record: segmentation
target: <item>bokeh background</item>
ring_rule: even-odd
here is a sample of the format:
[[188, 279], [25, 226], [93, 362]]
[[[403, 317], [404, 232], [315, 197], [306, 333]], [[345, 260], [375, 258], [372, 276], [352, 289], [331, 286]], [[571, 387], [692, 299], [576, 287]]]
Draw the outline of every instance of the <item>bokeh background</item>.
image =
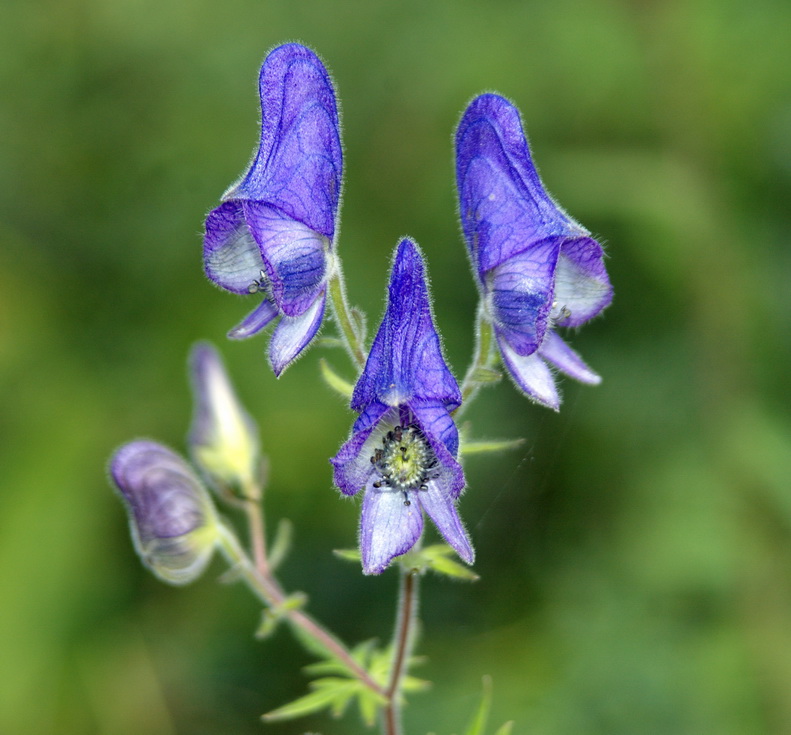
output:
[[230, 344], [223, 336], [250, 304], [211, 287], [201, 273], [202, 218], [246, 164], [257, 140], [256, 72], [269, 47], [297, 39], [317, 49], [333, 72], [342, 106], [346, 168], [340, 247], [351, 300], [379, 322], [391, 250], [401, 234], [415, 236], [429, 259], [436, 313], [450, 363], [460, 378], [471, 355], [476, 297], [457, 223], [451, 136], [466, 102], [482, 90], [498, 90], [519, 104], [544, 181], [563, 206], [605, 242], [617, 298], [604, 316], [571, 337], [574, 345], [605, 379], [597, 389], [564, 382], [564, 407], [557, 416], [522, 399], [507, 380], [484, 394], [467, 414], [477, 437], [526, 437], [520, 450], [466, 461], [469, 488], [460, 506], [478, 549], [477, 585], [425, 579], [420, 674], [434, 682], [431, 692], [413, 697], [405, 714], [408, 733], [459, 733], [474, 708], [483, 673], [494, 677], [493, 724], [516, 719], [515, 732], [548, 735], [748, 735], [791, 732], [791, 247], [791, 4], [778, 0], [613, 0], [544, 2], [256, 0], [3, 0], [0, 17], [0, 733], [11, 735], [363, 732], [355, 718], [263, 726], [259, 715], [303, 693], [305, 656], [283, 630], [267, 643], [252, 640], [260, 609], [241, 585], [219, 585], [222, 563], [185, 590], [167, 587], [144, 572], [133, 553], [122, 507], [106, 483], [106, 458], [124, 440], [147, 435], [181, 449], [192, 410], [184, 363], [191, 344], [205, 338], [220, 346], [240, 394], [257, 419], [272, 468], [266, 503], [270, 524], [285, 516], [295, 524], [295, 545], [282, 573], [286, 588], [307, 591], [311, 609], [348, 641], [390, 637], [396, 573], [369, 580], [330, 553], [355, 542], [357, 508], [337, 498], [327, 461], [347, 435], [353, 415], [317, 378], [320, 354], [352, 378], [345, 353], [315, 348], [276, 382], [264, 361], [265, 338]]

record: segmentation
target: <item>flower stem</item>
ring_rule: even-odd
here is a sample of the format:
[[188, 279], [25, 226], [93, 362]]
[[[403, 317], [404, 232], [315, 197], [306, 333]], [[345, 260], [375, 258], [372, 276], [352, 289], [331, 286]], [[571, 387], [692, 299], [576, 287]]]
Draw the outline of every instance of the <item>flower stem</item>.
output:
[[473, 360], [466, 374], [461, 388], [462, 396], [462, 404], [455, 414], [460, 413], [469, 401], [477, 392], [481, 384], [475, 375], [479, 370], [491, 367], [491, 360], [493, 344], [493, 331], [491, 323], [486, 315], [482, 301], [479, 305], [476, 321], [476, 342]]
[[242, 547], [237, 537], [228, 527], [221, 525], [219, 544], [221, 550], [229, 562], [264, 605], [277, 611], [282, 611], [282, 615], [325, 650], [345, 665], [354, 676], [370, 690], [383, 697], [387, 696], [385, 689], [370, 678], [369, 674], [354, 659], [346, 647], [334, 636], [309, 615], [298, 608], [291, 608], [284, 606], [288, 597], [273, 577], [262, 574]]
[[412, 644], [414, 624], [416, 617], [418, 597], [418, 575], [415, 570], [409, 569], [401, 572], [399, 595], [398, 614], [393, 645], [394, 656], [390, 679], [385, 695], [388, 701], [384, 711], [383, 724], [383, 735], [401, 735], [400, 690], [403, 677], [406, 671]]
[[346, 299], [345, 286], [343, 279], [343, 274], [339, 262], [337, 262], [332, 276], [329, 281], [329, 293], [335, 319], [347, 348], [358, 369], [364, 367], [366, 359], [366, 355], [361, 338], [355, 326], [351, 310]]

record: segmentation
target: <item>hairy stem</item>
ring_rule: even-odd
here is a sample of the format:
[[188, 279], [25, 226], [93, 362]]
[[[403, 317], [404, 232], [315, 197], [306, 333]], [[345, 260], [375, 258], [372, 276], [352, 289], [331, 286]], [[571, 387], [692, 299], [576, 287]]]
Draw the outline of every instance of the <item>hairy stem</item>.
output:
[[386, 691], [371, 678], [368, 674], [354, 659], [346, 647], [334, 636], [309, 615], [300, 609], [283, 607], [288, 597], [273, 576], [262, 574], [259, 568], [255, 565], [242, 547], [234, 533], [225, 526], [221, 526], [220, 541], [221, 550], [232, 566], [264, 605], [275, 610], [281, 610], [284, 617], [345, 665], [353, 675], [372, 691], [381, 696], [387, 697]]
[[477, 392], [481, 384], [475, 377], [478, 370], [491, 367], [491, 359], [493, 348], [493, 328], [485, 313], [482, 301], [479, 305], [476, 321], [476, 340], [474, 356], [461, 387], [462, 397], [462, 404], [454, 413], [458, 415]]
[[366, 355], [362, 341], [354, 322], [351, 310], [347, 302], [342, 271], [338, 262], [329, 283], [330, 299], [335, 319], [341, 333], [342, 338], [357, 367], [361, 368], [365, 365]]
[[399, 595], [398, 614], [393, 645], [394, 656], [390, 679], [386, 692], [388, 702], [384, 710], [383, 727], [383, 735], [401, 735], [400, 690], [402, 681], [407, 669], [407, 664], [411, 649], [418, 597], [418, 574], [412, 569], [401, 571]]

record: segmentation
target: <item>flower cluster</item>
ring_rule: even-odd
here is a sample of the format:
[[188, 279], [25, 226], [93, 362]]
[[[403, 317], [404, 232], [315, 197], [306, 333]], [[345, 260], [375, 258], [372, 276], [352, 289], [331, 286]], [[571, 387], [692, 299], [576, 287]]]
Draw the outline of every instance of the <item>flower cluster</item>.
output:
[[217, 285], [233, 293], [259, 296], [261, 302], [228, 336], [241, 340], [257, 333], [279, 316], [269, 347], [269, 361], [277, 376], [302, 352], [320, 328], [324, 313], [327, 283], [333, 268], [333, 251], [341, 189], [343, 165], [338, 111], [332, 82], [323, 64], [312, 51], [298, 44], [286, 44], [271, 51], [261, 69], [259, 84], [262, 112], [260, 145], [247, 173], [223, 195], [223, 203], [208, 215], [205, 227], [204, 266], [207, 276]]
[[[266, 57], [260, 73], [261, 137], [251, 166], [206, 219], [203, 255], [206, 275], [218, 286], [233, 293], [258, 297], [258, 306], [228, 334], [235, 339], [250, 337], [278, 318], [269, 346], [269, 361], [277, 376], [304, 351], [321, 326], [331, 279], [333, 295], [344, 293], [335, 245], [343, 168], [338, 109], [331, 77], [313, 50], [293, 43], [277, 47]], [[534, 401], [557, 410], [560, 404], [553, 368], [587, 384], [601, 380], [558, 335], [557, 328], [580, 326], [601, 312], [613, 299], [601, 245], [549, 197], [535, 169], [517, 108], [501, 96], [486, 93], [471, 101], [456, 130], [456, 171], [461, 222], [486, 321], [490, 323], [503, 362], [519, 389]], [[392, 264], [386, 310], [351, 396], [351, 407], [358, 415], [349, 437], [332, 460], [335, 486], [346, 496], [362, 495], [360, 545], [364, 573], [376, 575], [417, 544], [424, 529], [424, 512], [463, 561], [473, 563], [473, 547], [456, 510], [466, 480], [458, 460], [459, 438], [452, 416], [462, 403], [462, 392], [444, 360], [433, 318], [421, 250], [407, 237], [398, 244]], [[154, 442], [137, 441], [120, 448], [112, 461], [112, 475], [129, 509], [135, 543], [145, 563], [168, 582], [187, 582], [207, 564], [219, 526], [206, 488], [181, 457]], [[193, 351], [192, 368], [197, 407], [190, 440], [193, 459], [215, 490], [255, 488], [259, 462], [256, 427], [236, 399], [216, 351], [201, 344]], [[353, 322], [342, 298], [334, 305], [340, 328]], [[491, 369], [494, 354], [485, 354], [479, 367]], [[363, 364], [361, 339], [350, 352]]]
[[612, 300], [612, 291], [603, 261], [603, 249], [582, 226], [569, 217], [546, 192], [535, 169], [517, 108], [496, 93], [478, 96], [466, 109], [456, 133], [456, 167], [460, 216], [470, 258], [488, 319], [492, 322], [502, 358], [517, 386], [532, 400], [558, 410], [560, 397], [549, 365], [584, 383], [597, 384], [601, 380], [557, 334], [556, 327], [578, 327], [602, 311]]

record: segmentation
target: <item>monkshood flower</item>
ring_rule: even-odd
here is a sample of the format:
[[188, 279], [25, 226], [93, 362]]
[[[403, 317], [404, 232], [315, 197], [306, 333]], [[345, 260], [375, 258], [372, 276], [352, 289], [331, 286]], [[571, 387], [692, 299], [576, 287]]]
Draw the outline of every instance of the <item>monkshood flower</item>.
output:
[[473, 562], [474, 552], [455, 507], [466, 480], [457, 459], [459, 435], [450, 413], [462, 403], [460, 391], [442, 356], [440, 340], [433, 323], [423, 261], [417, 246], [407, 238], [398, 245], [390, 278], [387, 307], [363, 371], [352, 393], [351, 408], [360, 414], [347, 441], [332, 460], [335, 485], [349, 497], [364, 490], [359, 534], [363, 568], [365, 574], [380, 574], [396, 556], [406, 553], [418, 541], [423, 529], [423, 510], [428, 514], [444, 538], [468, 564]]
[[277, 376], [301, 353], [319, 329], [324, 314], [327, 283], [333, 269], [333, 249], [342, 177], [342, 156], [336, 100], [331, 78], [319, 58], [310, 50], [296, 43], [275, 48], [265, 59], [259, 80], [262, 113], [260, 146], [247, 173], [223, 195], [223, 203], [208, 215], [205, 228], [204, 265], [206, 274], [217, 285], [233, 293], [258, 296], [262, 302], [228, 334], [237, 340], [253, 336], [279, 315], [269, 346], [269, 361]]
[[207, 343], [198, 343], [191, 352], [190, 367], [195, 406], [195, 411], [188, 441], [194, 462], [209, 478], [218, 489], [233, 487], [248, 490], [256, 485], [260, 465], [258, 434], [255, 423], [239, 402], [217, 351]]
[[219, 524], [215, 510], [208, 492], [183, 458], [168, 448], [153, 441], [139, 440], [127, 444], [118, 449], [112, 458], [110, 468], [112, 478], [127, 509], [134, 546], [145, 565], [159, 578], [172, 584], [186, 584], [197, 578], [208, 564], [219, 537]]
[[568, 216], [545, 191], [531, 157], [518, 110], [509, 101], [493, 93], [478, 96], [466, 109], [456, 133], [456, 167], [461, 223], [486, 314], [492, 324], [503, 360], [517, 386], [531, 399], [557, 410], [561, 401], [550, 365], [582, 383], [596, 384], [601, 380], [558, 335], [555, 327], [577, 327], [601, 312], [612, 300], [612, 290], [604, 265], [602, 248], [583, 227]]

